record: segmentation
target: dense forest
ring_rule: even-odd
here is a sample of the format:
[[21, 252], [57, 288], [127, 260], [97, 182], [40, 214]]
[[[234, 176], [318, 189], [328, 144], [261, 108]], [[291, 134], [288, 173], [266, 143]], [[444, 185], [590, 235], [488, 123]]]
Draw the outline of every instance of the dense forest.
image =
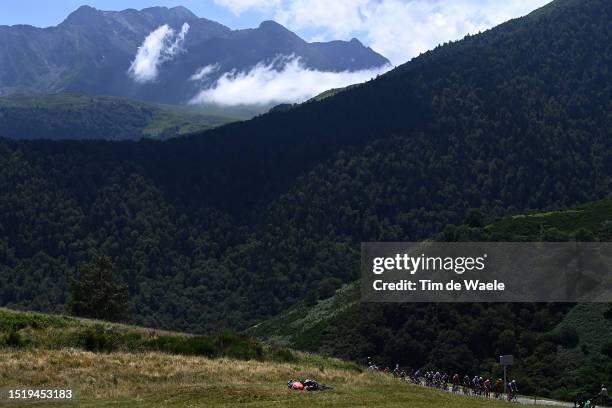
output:
[[80, 266], [98, 255], [111, 257], [129, 288], [133, 323], [198, 332], [244, 328], [323, 288], [334, 288], [357, 277], [360, 241], [417, 240], [441, 231], [446, 225], [464, 220], [472, 207], [490, 217], [520, 210], [557, 208], [604, 197], [612, 190], [612, 128], [611, 31], [612, 4], [606, 0], [559, 0], [531, 15], [455, 43], [445, 44], [377, 79], [324, 99], [184, 138], [161, 142], [0, 141], [0, 305], [63, 312], [70, 284]]
[[[531, 303], [455, 304], [434, 303], [406, 304], [360, 303], [360, 284], [348, 284], [331, 296], [323, 285], [317, 292], [317, 297], [303, 300], [280, 314], [249, 329], [247, 333], [270, 342], [303, 350], [334, 355], [364, 363], [368, 357], [378, 365], [393, 367], [398, 364], [405, 368], [447, 371], [498, 378], [501, 369], [496, 356], [512, 353], [516, 359], [510, 375], [519, 381], [521, 392], [560, 399], [573, 399], [578, 391], [595, 396], [601, 383], [612, 383], [612, 304]], [[445, 242], [472, 241], [533, 242], [538, 241], [609, 241], [612, 237], [612, 198], [560, 211], [520, 214], [488, 222], [478, 211], [471, 211], [466, 224], [448, 226], [432, 239]]]

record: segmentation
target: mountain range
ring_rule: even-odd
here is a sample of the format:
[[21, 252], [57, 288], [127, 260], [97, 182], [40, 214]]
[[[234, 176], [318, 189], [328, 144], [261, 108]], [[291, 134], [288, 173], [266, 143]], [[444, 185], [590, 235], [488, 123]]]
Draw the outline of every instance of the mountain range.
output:
[[[357, 71], [385, 65], [390, 62], [357, 40], [308, 43], [276, 22], [266, 21], [254, 29], [233, 30], [219, 23], [197, 16], [184, 7], [152, 7], [141, 10], [103, 11], [83, 5], [55, 27], [41, 28], [26, 25], [0, 26], [0, 95], [21, 91], [48, 93], [67, 92], [122, 96], [163, 103], [186, 103], [196, 95], [204, 80], [210, 83], [225, 73], [247, 70], [259, 64], [282, 64], [282, 58], [298, 58], [306, 68], [325, 71]], [[144, 48], [146, 52], [137, 60], [137, 53]]]
[[[612, 10], [607, 0], [558, 0], [543, 9], [476, 36], [437, 48], [374, 80], [317, 101], [224, 126], [189, 137], [159, 142], [0, 141], [0, 298], [4, 304], [61, 310], [70, 275], [76, 266], [100, 251], [116, 259], [131, 288], [137, 323], [194, 331], [245, 327], [260, 318], [275, 314], [302, 298], [328, 277], [350, 282], [358, 276], [359, 242], [425, 239], [450, 223], [462, 221], [471, 208], [476, 208], [494, 217], [518, 210], [558, 208], [604, 197], [610, 193], [612, 172], [611, 120], [612, 82], [609, 69], [612, 43], [607, 27]], [[50, 281], [45, 296], [37, 294], [27, 281], [36, 286], [42, 281]], [[207, 313], [188, 313], [195, 304]], [[296, 273], [308, 279], [290, 279]]]

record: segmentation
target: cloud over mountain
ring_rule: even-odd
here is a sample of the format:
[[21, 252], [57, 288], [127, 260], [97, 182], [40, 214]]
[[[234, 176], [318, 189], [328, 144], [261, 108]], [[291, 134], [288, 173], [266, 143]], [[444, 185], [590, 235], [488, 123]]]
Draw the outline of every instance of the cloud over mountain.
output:
[[257, 0], [214, 0], [218, 4], [223, 5], [235, 13], [250, 11], [259, 12], [265, 18], [272, 18], [293, 30], [300, 32], [308, 32], [311, 40], [325, 40], [340, 38], [358, 37], [375, 50], [386, 56], [395, 64], [401, 64], [413, 57], [442, 43], [459, 39], [468, 34], [473, 34], [488, 29], [509, 19], [518, 17], [546, 4], [549, 0], [457, 0], [451, 1], [433, 0], [277, 0], [272, 2]]
[[367, 70], [387, 64], [389, 60], [357, 41], [307, 42], [275, 21], [265, 21], [255, 28], [233, 30], [214, 21], [199, 17], [184, 7], [152, 7], [140, 10], [104, 11], [87, 6], [83, 6], [73, 12], [60, 24], [52, 29], [45, 29], [20, 25], [0, 27], [0, 62], [0, 94], [13, 93], [16, 89], [38, 93], [60, 93], [65, 91], [128, 97], [159, 103], [184, 104], [196, 96], [203, 86], [214, 84], [224, 73], [247, 72], [257, 65], [269, 63], [278, 55], [295, 55], [310, 70], [335, 72]]
[[220, 69], [220, 68], [219, 64], [211, 64], [198, 68], [194, 74], [190, 76], [189, 80], [192, 81], [201, 81], [206, 79], [212, 74]]
[[192, 104], [214, 104], [223, 106], [240, 105], [265, 105], [275, 103], [284, 103], [302, 102], [330, 89], [344, 87], [352, 84], [364, 82], [388, 70], [389, 66], [357, 71], [344, 71], [340, 72], [322, 71], [307, 68], [299, 57], [291, 56], [278, 58], [269, 63], [259, 63], [250, 70], [241, 72], [233, 71], [224, 73], [209, 87], [200, 91], [191, 101]]
[[190, 27], [189, 23], [184, 23], [179, 33], [165, 24], [150, 33], [139, 48], [133, 61], [129, 69], [129, 73], [136, 82], [143, 83], [154, 81], [158, 75], [159, 67], [162, 63], [171, 59], [176, 55], [183, 50], [182, 46]]

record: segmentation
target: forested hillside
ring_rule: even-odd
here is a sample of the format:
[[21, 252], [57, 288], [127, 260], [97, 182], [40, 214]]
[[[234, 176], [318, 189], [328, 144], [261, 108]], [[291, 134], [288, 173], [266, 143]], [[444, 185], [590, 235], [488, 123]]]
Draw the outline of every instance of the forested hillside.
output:
[[325, 288], [327, 294], [341, 283], [357, 279], [360, 241], [416, 240], [440, 231], [448, 224], [463, 221], [470, 208], [480, 208], [488, 217], [528, 209], [559, 208], [609, 195], [612, 178], [612, 126], [611, 31], [612, 4], [606, 0], [558, 0], [550, 6], [479, 35], [440, 47], [377, 79], [322, 100], [209, 131], [201, 135], [164, 142], [90, 142], [0, 141], [0, 303], [12, 307], [62, 311], [70, 279], [76, 274], [76, 267], [99, 253], [112, 257], [129, 286], [134, 323], [196, 332], [245, 327]]
[[[345, 286], [332, 296], [321, 287], [318, 293], [321, 300], [307, 299], [298, 303], [274, 318], [262, 322], [249, 329], [246, 333], [265, 339], [271, 343], [319, 353], [325, 353], [362, 362], [368, 357], [378, 364], [392, 366], [398, 363], [404, 367], [421, 368], [498, 378], [500, 367], [496, 357], [505, 354], [513, 354], [517, 360], [510, 374], [521, 384], [521, 392], [560, 399], [572, 400], [578, 392], [596, 395], [601, 383], [610, 383], [612, 379], [612, 304], [526, 303], [496, 304], [377, 304], [360, 302], [360, 284], [354, 283]], [[612, 197], [601, 201], [582, 205], [565, 210], [507, 216], [489, 223], [477, 212], [472, 213], [469, 224], [448, 226], [433, 239], [445, 242], [466, 241], [502, 241], [519, 242], [584, 240], [589, 241], [610, 241], [612, 237]]]
[[15, 94], [0, 97], [0, 137], [16, 139], [65, 139], [84, 140], [95, 139], [118, 140], [137, 140], [141, 138], [165, 139], [207, 129], [237, 120], [248, 119], [260, 112], [246, 108], [228, 108], [221, 112], [218, 108], [188, 107], [149, 104], [124, 98], [93, 96], [81, 94], [58, 94], [50, 95], [28, 94]]

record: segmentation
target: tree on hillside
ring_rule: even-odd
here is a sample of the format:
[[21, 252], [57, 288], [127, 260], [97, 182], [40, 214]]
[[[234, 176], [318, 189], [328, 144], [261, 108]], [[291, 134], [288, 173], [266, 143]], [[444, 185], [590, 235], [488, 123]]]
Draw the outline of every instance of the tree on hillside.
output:
[[71, 284], [71, 295], [67, 306], [70, 314], [78, 316], [113, 321], [125, 320], [129, 314], [128, 299], [129, 295], [127, 286], [119, 276], [111, 259], [106, 256], [97, 256], [91, 261], [80, 266], [78, 279]]

